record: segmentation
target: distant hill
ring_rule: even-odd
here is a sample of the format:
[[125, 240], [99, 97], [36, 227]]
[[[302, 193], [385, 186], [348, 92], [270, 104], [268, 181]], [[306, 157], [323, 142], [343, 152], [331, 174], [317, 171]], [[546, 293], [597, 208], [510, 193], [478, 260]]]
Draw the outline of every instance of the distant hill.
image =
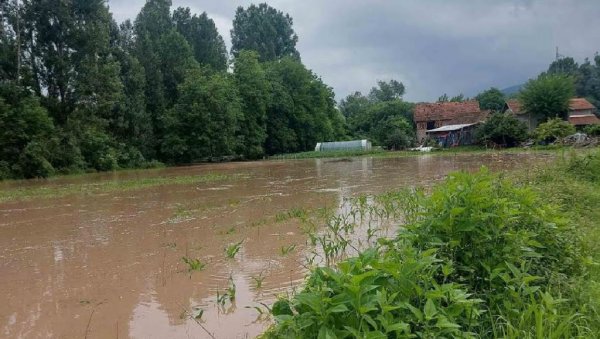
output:
[[518, 84], [520, 85], [516, 85], [505, 88], [500, 91], [504, 94], [504, 95], [509, 96], [517, 93], [520, 92], [524, 85], [525, 84]]

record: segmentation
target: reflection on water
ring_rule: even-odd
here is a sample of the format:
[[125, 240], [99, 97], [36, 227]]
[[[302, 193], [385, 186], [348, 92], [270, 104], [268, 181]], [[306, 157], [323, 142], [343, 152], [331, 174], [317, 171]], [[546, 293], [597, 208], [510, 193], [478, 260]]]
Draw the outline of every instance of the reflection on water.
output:
[[[134, 171], [59, 178], [47, 182], [35, 181], [3, 184], [0, 189], [7, 189], [16, 185], [39, 186], [69, 185], [160, 176], [173, 176], [209, 173], [244, 174], [243, 180], [187, 185], [167, 185], [131, 191], [81, 195], [0, 204], [0, 293], [5, 297], [0, 306], [0, 335], [8, 338], [53, 336], [67, 338], [79, 337], [98, 338], [124, 337], [145, 338], [206, 338], [202, 326], [219, 338], [255, 337], [268, 326], [254, 307], [271, 302], [280, 294], [288, 293], [300, 284], [306, 272], [303, 266], [306, 240], [294, 218], [279, 220], [276, 216], [296, 208], [339, 208], [345, 199], [363, 193], [379, 193], [406, 186], [428, 185], [457, 169], [475, 170], [484, 164], [496, 170], [530, 167], [547, 159], [544, 155], [504, 155], [423, 156], [391, 159], [365, 158], [331, 160], [319, 159], [219, 164], [145, 171]], [[205, 271], [189, 273], [181, 260], [183, 256], [199, 259], [207, 264]], [[236, 286], [236, 299], [219, 306], [217, 299], [230, 285], [231, 280]], [[232, 259], [225, 258], [224, 249], [227, 245], [243, 240], [241, 251]], [[297, 249], [282, 255], [282, 249], [295, 244]], [[199, 309], [204, 311], [200, 320], [192, 318]]]

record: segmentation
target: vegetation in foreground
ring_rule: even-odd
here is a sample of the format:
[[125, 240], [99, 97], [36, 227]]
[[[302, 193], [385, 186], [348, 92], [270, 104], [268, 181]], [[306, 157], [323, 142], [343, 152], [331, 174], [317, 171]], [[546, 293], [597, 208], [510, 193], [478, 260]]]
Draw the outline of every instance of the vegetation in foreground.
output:
[[[600, 333], [600, 272], [597, 263], [600, 258], [598, 220], [600, 212], [592, 207], [600, 204], [600, 152], [562, 159], [555, 167], [521, 174], [510, 180], [482, 169], [479, 173], [454, 173], [428, 193], [421, 190], [396, 192], [374, 197], [372, 205], [366, 204], [367, 198], [360, 197], [347, 216], [334, 216], [328, 221], [325, 233], [312, 243], [321, 249], [314, 252], [324, 257], [325, 266], [314, 268], [301, 292], [276, 302], [271, 309], [277, 323], [263, 336], [268, 338], [590, 338]], [[403, 226], [395, 237], [372, 241], [362, 249], [348, 239], [365, 220], [404, 220]]]

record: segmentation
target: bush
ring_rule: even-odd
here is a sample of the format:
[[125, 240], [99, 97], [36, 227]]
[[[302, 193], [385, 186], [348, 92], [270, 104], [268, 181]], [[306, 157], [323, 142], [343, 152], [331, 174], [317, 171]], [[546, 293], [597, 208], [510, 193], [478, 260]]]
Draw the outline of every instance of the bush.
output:
[[430, 197], [420, 196], [418, 212], [407, 217], [414, 222], [407, 225], [400, 236], [410, 240], [413, 246], [421, 250], [436, 249], [440, 259], [453, 264], [455, 268], [450, 279], [464, 284], [480, 298], [493, 305], [507, 301], [506, 293], [510, 294], [532, 282], [543, 285], [566, 281], [571, 276], [578, 276], [582, 270], [582, 258], [580, 252], [580, 240], [569, 223], [556, 213], [556, 207], [547, 204], [529, 189], [518, 187], [484, 170], [476, 175], [465, 173], [453, 173], [443, 185], [436, 187]]
[[590, 136], [600, 136], [600, 125], [589, 125], [584, 128], [584, 132]]
[[26, 146], [17, 163], [14, 167], [14, 172], [19, 173], [18, 177], [31, 178], [45, 178], [51, 176], [54, 172], [54, 168], [47, 159], [48, 155], [44, 146], [36, 142], [31, 142]]
[[516, 146], [527, 138], [527, 128], [524, 123], [523, 123], [511, 115], [503, 113], [495, 113], [483, 124], [478, 127], [475, 134], [475, 137], [478, 143], [486, 145], [491, 143], [507, 147], [512, 147]]
[[550, 143], [555, 141], [559, 139], [573, 134], [576, 132], [575, 127], [568, 122], [563, 120], [559, 118], [554, 118], [542, 123], [538, 126], [534, 132], [535, 137], [536, 141], [546, 143]]
[[279, 300], [272, 308], [277, 320], [277, 327], [265, 336], [273, 338], [389, 338], [409, 337], [417, 333], [422, 337], [472, 337], [471, 328], [481, 314], [478, 300], [470, 298], [468, 293], [457, 284], [451, 283], [439, 284], [434, 277], [442, 276], [452, 268], [440, 264], [433, 251], [420, 252], [408, 247], [398, 247], [392, 246], [389, 250], [380, 252], [376, 249], [368, 250], [359, 256], [340, 263], [338, 269], [320, 268], [316, 269], [311, 276], [304, 291], [294, 296], [292, 300]]

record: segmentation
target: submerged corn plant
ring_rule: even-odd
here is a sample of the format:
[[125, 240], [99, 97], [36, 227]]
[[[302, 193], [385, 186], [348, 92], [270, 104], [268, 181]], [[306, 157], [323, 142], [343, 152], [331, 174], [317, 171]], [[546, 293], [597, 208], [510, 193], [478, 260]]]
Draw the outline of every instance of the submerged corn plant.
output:
[[242, 241], [232, 244], [228, 245], [225, 249], [225, 251], [227, 258], [234, 258], [239, 251], [240, 251], [243, 240]]
[[198, 271], [202, 271], [206, 266], [206, 263], [202, 262], [200, 259], [196, 258], [191, 258], [184, 256], [183, 258], [182, 256], [182, 261], [186, 264], [188, 268], [188, 272]]

